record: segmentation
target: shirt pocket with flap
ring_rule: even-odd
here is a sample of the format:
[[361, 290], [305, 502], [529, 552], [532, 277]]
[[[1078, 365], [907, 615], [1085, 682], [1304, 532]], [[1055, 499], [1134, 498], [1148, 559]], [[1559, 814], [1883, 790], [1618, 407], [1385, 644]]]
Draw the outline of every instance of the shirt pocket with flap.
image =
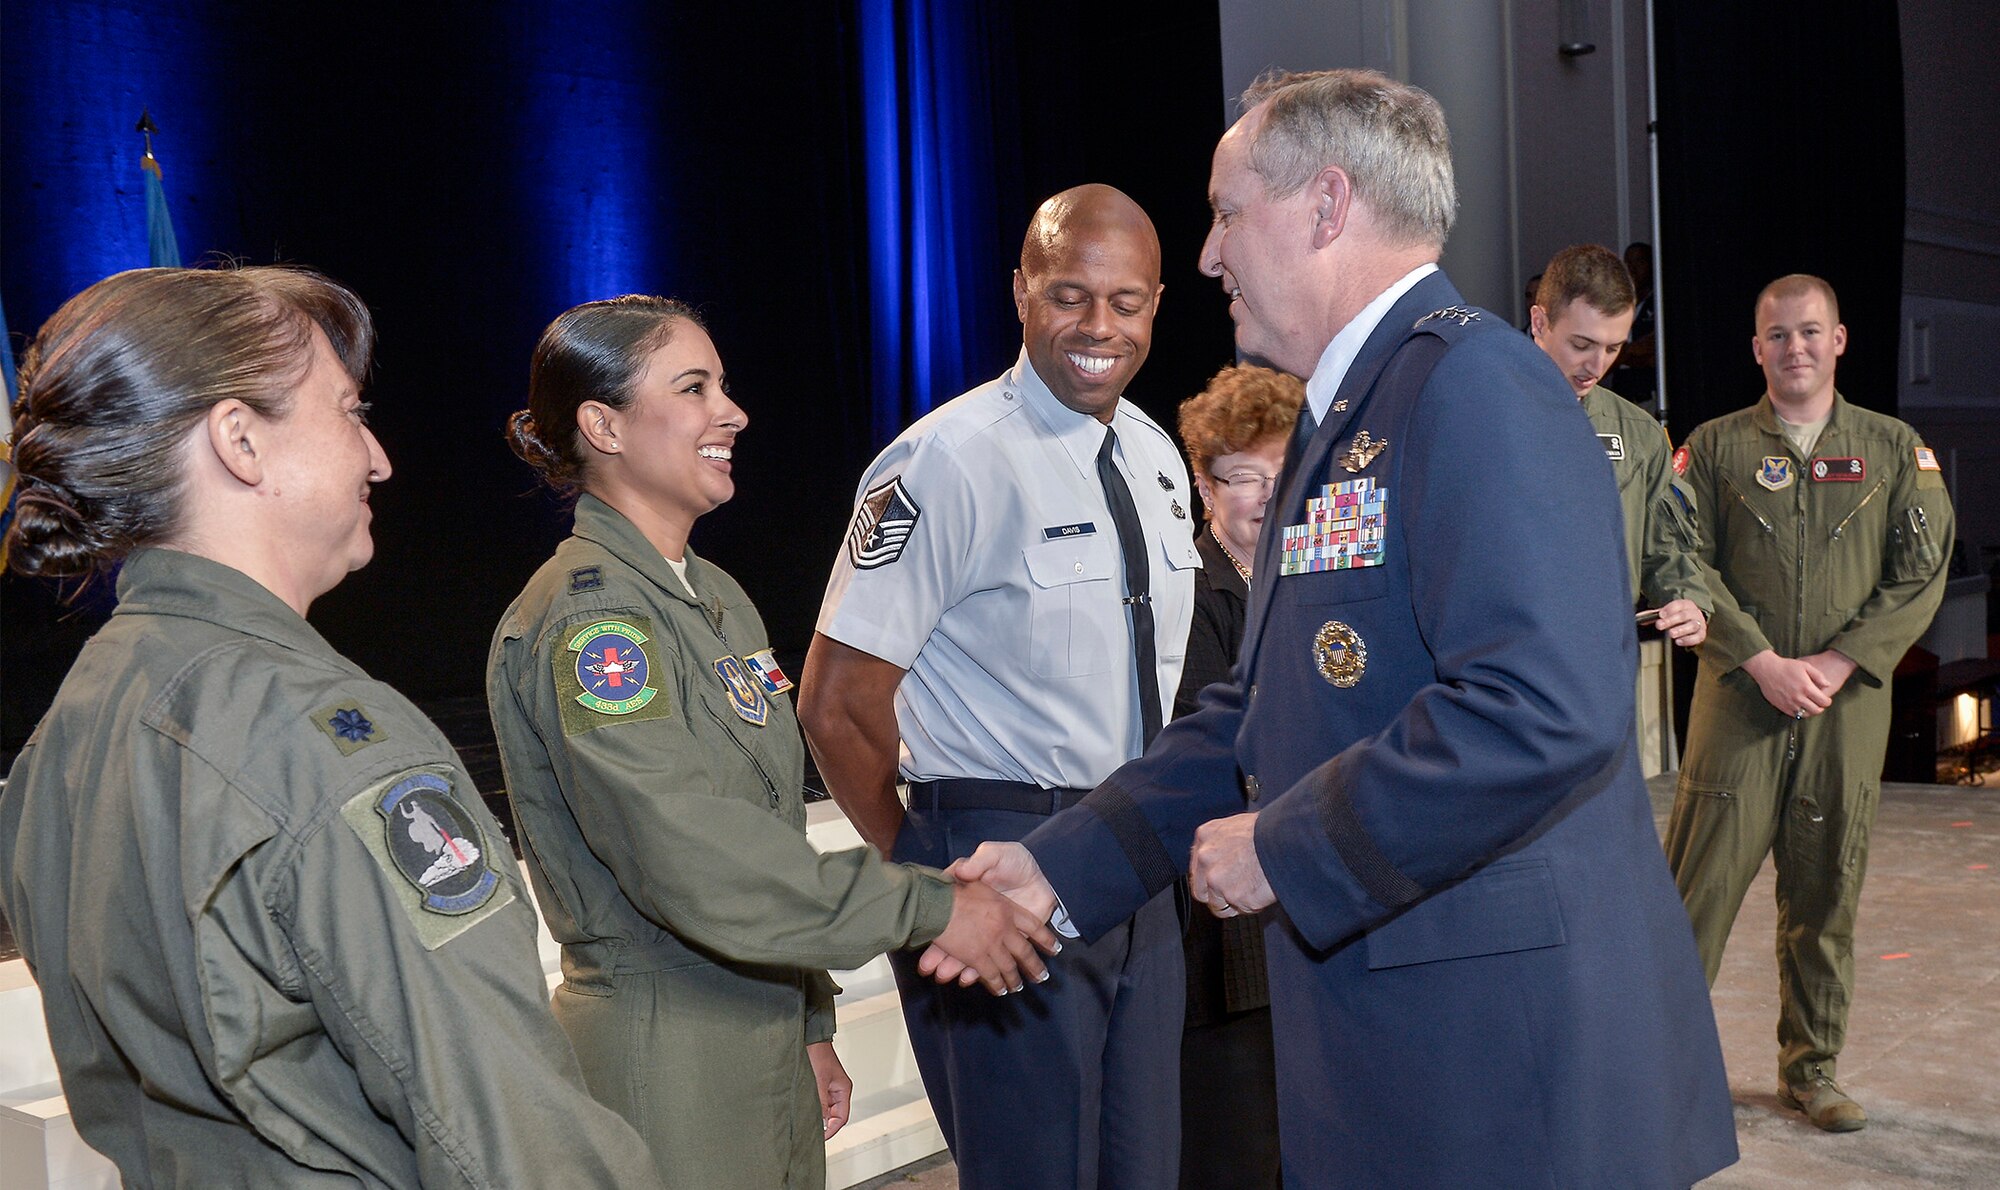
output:
[[1045, 677], [1073, 677], [1109, 672], [1114, 660], [1130, 656], [1130, 633], [1123, 603], [1122, 560], [1112, 540], [1102, 533], [1034, 543], [1023, 549], [1029, 580], [1029, 665], [1032, 672]]

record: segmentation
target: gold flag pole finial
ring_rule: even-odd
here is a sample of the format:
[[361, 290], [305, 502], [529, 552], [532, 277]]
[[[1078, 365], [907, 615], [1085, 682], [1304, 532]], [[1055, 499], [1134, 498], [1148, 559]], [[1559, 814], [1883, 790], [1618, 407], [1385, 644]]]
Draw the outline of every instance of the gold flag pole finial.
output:
[[162, 176], [162, 170], [152, 151], [151, 135], [159, 131], [148, 110], [142, 109], [142, 114], [135, 128], [145, 136], [145, 148], [141, 163], [143, 168], [158, 176]]

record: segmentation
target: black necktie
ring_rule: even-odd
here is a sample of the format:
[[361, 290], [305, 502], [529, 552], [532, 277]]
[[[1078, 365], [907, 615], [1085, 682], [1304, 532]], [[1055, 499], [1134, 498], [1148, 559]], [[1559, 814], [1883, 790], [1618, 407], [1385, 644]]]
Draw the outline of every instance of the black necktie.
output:
[[1115, 431], [1109, 427], [1096, 458], [1097, 473], [1116, 529], [1123, 558], [1127, 595], [1124, 602], [1130, 609], [1144, 746], [1149, 746], [1162, 725], [1153, 613], [1150, 598], [1146, 539], [1129, 488], [1114, 463]]

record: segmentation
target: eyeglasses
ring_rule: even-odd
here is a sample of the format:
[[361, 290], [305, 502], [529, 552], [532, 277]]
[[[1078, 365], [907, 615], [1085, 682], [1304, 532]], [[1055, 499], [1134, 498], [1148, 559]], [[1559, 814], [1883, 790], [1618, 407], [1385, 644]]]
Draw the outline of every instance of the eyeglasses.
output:
[[1275, 486], [1278, 476], [1249, 471], [1237, 471], [1226, 477], [1211, 475], [1212, 480], [1232, 494], [1245, 497], [1268, 498]]

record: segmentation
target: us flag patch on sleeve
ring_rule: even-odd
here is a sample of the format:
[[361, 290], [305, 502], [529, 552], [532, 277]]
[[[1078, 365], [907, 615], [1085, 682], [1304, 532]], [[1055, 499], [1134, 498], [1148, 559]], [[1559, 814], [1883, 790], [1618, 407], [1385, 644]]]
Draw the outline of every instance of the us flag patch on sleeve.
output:
[[1919, 446], [1914, 449], [1916, 466], [1921, 470], [1936, 471], [1941, 470], [1934, 453], [1931, 448]]
[[922, 511], [897, 476], [870, 490], [864, 495], [847, 538], [850, 559], [857, 570], [874, 569], [899, 560]]

